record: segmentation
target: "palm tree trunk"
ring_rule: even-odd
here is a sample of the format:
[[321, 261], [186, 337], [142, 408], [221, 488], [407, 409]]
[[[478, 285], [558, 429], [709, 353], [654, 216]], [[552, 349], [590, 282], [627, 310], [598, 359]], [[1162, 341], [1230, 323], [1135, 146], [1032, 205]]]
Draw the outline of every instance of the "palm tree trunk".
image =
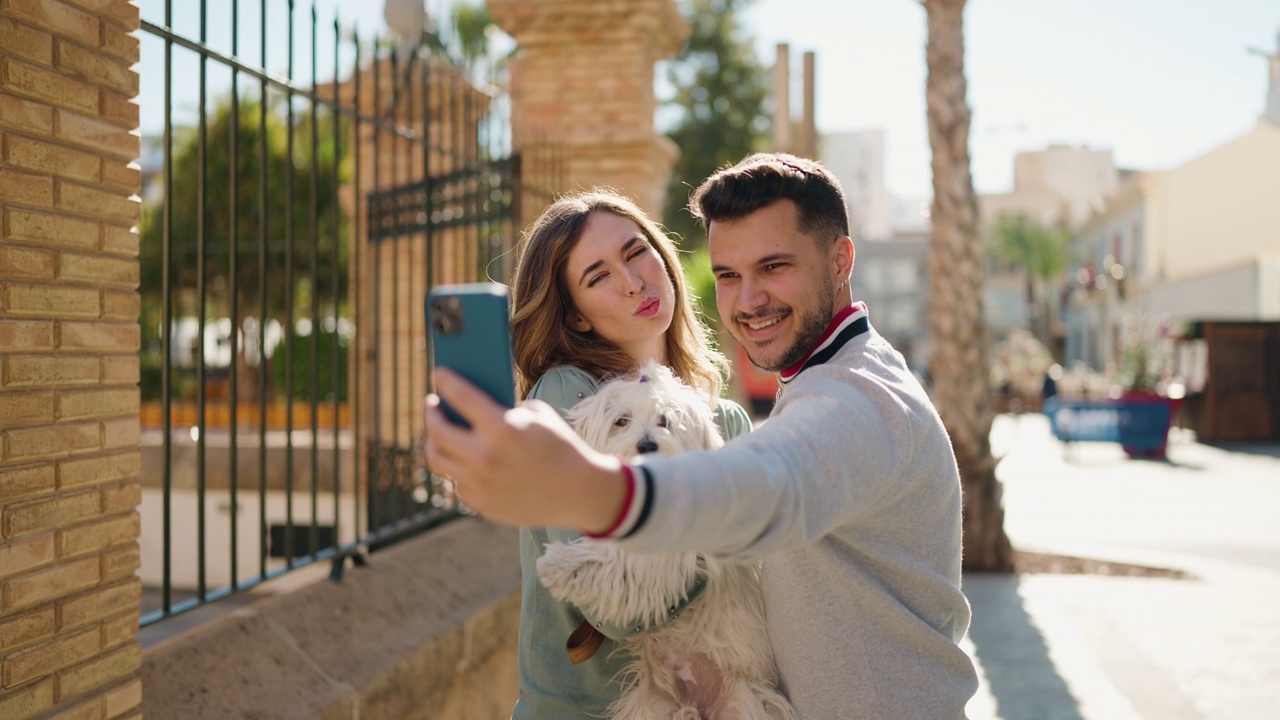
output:
[[997, 479], [989, 439], [994, 410], [987, 356], [987, 334], [983, 311], [983, 256], [978, 236], [978, 209], [970, 171], [968, 139], [970, 121], [963, 61], [963, 12], [966, 0], [923, 0], [928, 19], [926, 98], [933, 173], [932, 234], [929, 260], [931, 284], [930, 330], [932, 350], [929, 366], [936, 404], [951, 438], [962, 479], [964, 563], [965, 570], [1012, 571], [1012, 549], [1004, 531], [1000, 484]]

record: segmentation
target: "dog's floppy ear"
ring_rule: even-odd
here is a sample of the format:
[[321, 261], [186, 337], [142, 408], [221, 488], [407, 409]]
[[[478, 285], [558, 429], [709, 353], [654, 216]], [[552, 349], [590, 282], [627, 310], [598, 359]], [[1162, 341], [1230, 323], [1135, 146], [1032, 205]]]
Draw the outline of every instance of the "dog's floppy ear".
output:
[[612, 421], [608, 417], [612, 403], [610, 388], [606, 385], [597, 393], [581, 401], [567, 412], [568, 418], [577, 433], [593, 448], [600, 449], [606, 445]]
[[703, 447], [707, 449], [715, 449], [724, 446], [724, 440], [716, 423], [712, 412], [698, 412], [696, 415], [696, 422], [701, 426], [700, 429], [704, 443]]
[[724, 445], [724, 440], [715, 421], [714, 411], [708, 405], [705, 397], [685, 385], [681, 390], [682, 401], [686, 408], [685, 412], [695, 436], [703, 449], [715, 449]]

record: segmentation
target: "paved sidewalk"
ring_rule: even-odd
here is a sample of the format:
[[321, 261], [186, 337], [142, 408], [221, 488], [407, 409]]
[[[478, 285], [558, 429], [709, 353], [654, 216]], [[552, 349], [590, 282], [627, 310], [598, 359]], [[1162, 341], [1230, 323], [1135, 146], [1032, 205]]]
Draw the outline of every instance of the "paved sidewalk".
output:
[[1007, 453], [997, 471], [1004, 485], [1007, 532], [1017, 549], [1118, 561], [1181, 570], [1194, 577], [1188, 580], [1075, 575], [965, 576], [965, 588], [975, 616], [965, 646], [978, 667], [982, 685], [969, 707], [970, 720], [1246, 720], [1280, 717], [1280, 529], [1280, 447], [1251, 445], [1223, 448], [1196, 443], [1190, 434], [1174, 430], [1167, 461], [1130, 460], [1109, 443], [1073, 446], [1069, 463], [1042, 415], [999, 416], [991, 438], [996, 454]]

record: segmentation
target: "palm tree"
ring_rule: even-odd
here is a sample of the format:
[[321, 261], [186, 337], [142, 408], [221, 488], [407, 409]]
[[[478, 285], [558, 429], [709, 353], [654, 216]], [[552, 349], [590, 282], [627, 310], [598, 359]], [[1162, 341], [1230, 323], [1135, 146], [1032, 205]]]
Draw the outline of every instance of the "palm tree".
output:
[[933, 172], [932, 234], [929, 258], [931, 285], [930, 329], [932, 348], [929, 366], [936, 404], [951, 438], [962, 480], [964, 569], [1007, 572], [1013, 569], [1011, 545], [1004, 531], [1000, 489], [989, 439], [994, 410], [991, 393], [983, 305], [983, 254], [978, 232], [978, 209], [970, 171], [968, 140], [970, 121], [964, 70], [963, 15], [966, 0], [921, 0], [928, 17], [926, 100]]
[[1043, 227], [1021, 214], [1000, 216], [995, 226], [994, 251], [999, 258], [1020, 268], [1026, 274], [1028, 311], [1031, 316], [1033, 332], [1044, 345], [1052, 350], [1056, 347], [1053, 336], [1051, 292], [1054, 282], [1060, 279], [1070, 263], [1071, 255], [1069, 251], [1070, 233], [1062, 227]]

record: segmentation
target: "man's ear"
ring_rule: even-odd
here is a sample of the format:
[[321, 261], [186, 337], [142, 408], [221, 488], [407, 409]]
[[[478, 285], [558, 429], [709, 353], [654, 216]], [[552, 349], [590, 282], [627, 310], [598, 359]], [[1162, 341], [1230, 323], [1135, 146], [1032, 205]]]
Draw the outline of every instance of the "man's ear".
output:
[[834, 242], [829, 256], [832, 263], [832, 269], [838, 284], [848, 280], [854, 265], [855, 255], [855, 246], [850, 236], [840, 236]]
[[572, 330], [583, 333], [589, 332], [592, 328], [589, 322], [577, 310], [570, 310], [567, 315], [566, 320], [566, 325]]

